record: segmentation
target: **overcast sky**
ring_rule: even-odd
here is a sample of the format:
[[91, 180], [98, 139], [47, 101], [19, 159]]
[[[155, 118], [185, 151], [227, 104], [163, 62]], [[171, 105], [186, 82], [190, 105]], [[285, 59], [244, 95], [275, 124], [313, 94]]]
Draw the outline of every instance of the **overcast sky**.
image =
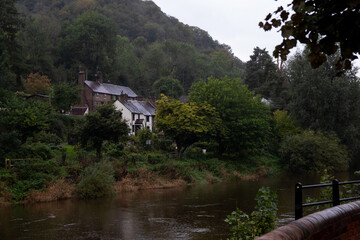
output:
[[213, 39], [230, 46], [235, 56], [244, 61], [248, 61], [255, 47], [266, 48], [271, 55], [275, 45], [279, 44], [282, 39], [280, 33], [274, 30], [266, 32], [258, 27], [258, 23], [264, 19], [268, 13], [273, 12], [281, 5], [285, 6], [292, 1], [288, 0], [197, 0], [153, 0], [161, 9], [165, 13], [178, 19], [182, 22], [191, 26], [196, 26], [208, 32]]

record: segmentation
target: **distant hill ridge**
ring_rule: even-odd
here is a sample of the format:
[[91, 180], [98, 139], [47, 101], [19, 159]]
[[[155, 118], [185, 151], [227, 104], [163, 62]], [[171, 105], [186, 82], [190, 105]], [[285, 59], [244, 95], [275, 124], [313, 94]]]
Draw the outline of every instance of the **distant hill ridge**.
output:
[[64, 21], [71, 21], [83, 13], [89, 11], [95, 11], [100, 13], [109, 18], [113, 19], [118, 26], [119, 34], [127, 37], [133, 40], [139, 36], [145, 37], [150, 43], [155, 41], [172, 40], [191, 44], [195, 46], [199, 52], [208, 54], [211, 52], [230, 48], [229, 47], [215, 40], [205, 31], [197, 27], [190, 26], [182, 23], [177, 19], [162, 12], [160, 8], [152, 1], [132, 0], [38, 0], [17, 0], [18, 11], [24, 15], [30, 15], [35, 14], [48, 16], [62, 23]]

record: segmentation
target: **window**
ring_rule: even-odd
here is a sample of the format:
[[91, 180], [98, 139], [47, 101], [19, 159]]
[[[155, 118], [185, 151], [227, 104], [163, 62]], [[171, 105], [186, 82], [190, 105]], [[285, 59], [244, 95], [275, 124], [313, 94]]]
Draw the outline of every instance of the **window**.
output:
[[150, 117], [148, 116], [146, 116], [146, 122], [149, 122], [150, 121]]
[[115, 101], [116, 100], [116, 96], [114, 95], [110, 96], [113, 98], [111, 99]]
[[99, 93], [96, 93], [96, 98], [99, 98]]
[[135, 114], [133, 112], [132, 117], [133, 122], [135, 119]]
[[107, 96], [105, 95], [107, 94], [104, 94], [104, 98], [105, 100]]

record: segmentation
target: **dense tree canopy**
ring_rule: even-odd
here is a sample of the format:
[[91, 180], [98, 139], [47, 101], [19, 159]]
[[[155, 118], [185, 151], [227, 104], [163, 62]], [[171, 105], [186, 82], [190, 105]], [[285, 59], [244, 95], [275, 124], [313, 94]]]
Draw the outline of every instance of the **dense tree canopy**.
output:
[[270, 100], [272, 109], [284, 109], [286, 106], [286, 102], [287, 98], [286, 94], [285, 79], [284, 77], [273, 61], [273, 59], [268, 53], [265, 49], [260, 49], [259, 47], [255, 47], [253, 53], [247, 63], [246, 61], [245, 76], [245, 82], [250, 90], [255, 92], [257, 94], [261, 94], [261, 96], [269, 100]]
[[302, 53], [297, 53], [290, 61], [287, 68], [287, 74], [290, 81], [290, 88], [291, 100], [288, 106], [292, 116], [300, 123], [302, 128], [330, 132], [335, 132], [340, 139], [347, 145], [351, 153], [352, 159], [357, 158], [359, 153], [360, 125], [360, 84], [354, 72], [346, 72], [340, 77], [336, 77], [336, 69], [332, 66], [337, 60], [337, 56], [331, 56], [327, 62], [317, 69], [312, 69], [306, 58], [309, 52], [305, 51]]
[[225, 137], [219, 140], [222, 151], [235, 152], [255, 152], [265, 147], [268, 143], [269, 137], [271, 133], [270, 122], [269, 109], [266, 105], [262, 103], [260, 98], [254, 97], [254, 93], [248, 90], [241, 80], [225, 77], [221, 79], [210, 78], [206, 81], [200, 81], [192, 85], [190, 93], [190, 101], [201, 103], [207, 103], [215, 107], [221, 118], [225, 131]]
[[162, 98], [156, 102], [157, 109], [156, 114], [156, 126], [159, 130], [164, 131], [165, 135], [176, 141], [178, 154], [181, 155], [189, 146], [203, 138], [211, 136], [214, 137], [221, 134], [222, 125], [219, 116], [214, 107], [211, 106], [205, 103], [181, 103], [179, 100], [171, 99], [162, 94]]
[[273, 28], [280, 28], [283, 39], [282, 43], [276, 46], [274, 53], [274, 57], [280, 57], [285, 61], [291, 49], [296, 46], [297, 41], [308, 45], [310, 52], [308, 58], [313, 68], [316, 68], [326, 61], [326, 55], [333, 55], [339, 48], [341, 53], [338, 63], [338, 69], [342, 67], [342, 63], [345, 62], [345, 69], [351, 69], [351, 61], [357, 58], [356, 54], [360, 54], [360, 35], [358, 34], [360, 30], [360, 2], [356, 0], [341, 1], [335, 0], [324, 1], [320, 0], [293, 0], [290, 5], [292, 10], [288, 10], [281, 6], [273, 14], [269, 13], [265, 19], [265, 23], [261, 22], [258, 25], [267, 31]]
[[62, 30], [59, 50], [61, 55], [62, 61], [68, 63], [75, 63], [81, 65], [83, 65], [89, 69], [97, 69], [99, 66], [100, 70], [108, 65], [107, 59], [112, 58], [116, 44], [116, 26], [114, 21], [101, 14], [94, 12], [86, 12], [74, 20], [74, 23], [64, 23]]
[[92, 112], [86, 115], [84, 120], [79, 122], [77, 126], [77, 136], [80, 142], [84, 146], [89, 146], [97, 151], [97, 155], [100, 160], [101, 155], [102, 145], [104, 141], [117, 142], [123, 137], [127, 135], [129, 131], [128, 126], [121, 117], [122, 113], [120, 111], [116, 111], [114, 106], [111, 104], [105, 104], [107, 105], [102, 105], [96, 108], [95, 112]]
[[153, 91], [156, 95], [158, 97], [162, 94], [167, 95], [165, 96], [171, 97], [177, 99], [184, 93], [184, 89], [183, 88], [178, 80], [173, 78], [169, 76], [170, 77], [163, 77], [154, 82], [153, 87]]
[[80, 102], [80, 99], [81, 89], [76, 86], [66, 83], [61, 83], [54, 86], [52, 96], [52, 103], [56, 110], [60, 112], [67, 112], [72, 108], [70, 107]]
[[25, 91], [30, 94], [49, 94], [51, 85], [51, 81], [50, 80], [47, 76], [43, 75], [41, 75], [38, 73], [30, 73], [27, 77], [25, 81], [24, 88], [25, 86]]
[[[114, 83], [131, 87], [138, 95], [149, 96], [153, 94], [152, 87], [155, 81], [163, 77], [172, 77], [179, 81], [186, 94], [192, 83], [202, 78], [207, 78], [213, 75], [220, 78], [226, 75], [233, 77], [240, 77], [243, 72], [244, 66], [242, 62], [231, 53], [230, 47], [213, 40], [208, 33], [196, 27], [192, 27], [181, 23], [175, 18], [167, 16], [151, 1], [132, 0], [112, 1], [89, 1], [85, 0], [69, 1], [62, 0], [52, 1], [18, 0], [17, 5], [20, 13], [25, 16], [18, 35], [21, 52], [20, 57], [26, 60], [25, 71], [20, 71], [23, 76], [33, 72], [38, 72], [51, 78], [53, 85], [63, 82], [74, 82], [79, 68], [86, 70], [88, 79], [92, 81], [97, 70], [103, 71], [104, 80]], [[0, 57], [0, 65], [3, 61], [6, 66], [15, 67], [8, 54], [5, 58]], [[10, 74], [6, 79], [10, 82], [14, 82], [14, 76]]]

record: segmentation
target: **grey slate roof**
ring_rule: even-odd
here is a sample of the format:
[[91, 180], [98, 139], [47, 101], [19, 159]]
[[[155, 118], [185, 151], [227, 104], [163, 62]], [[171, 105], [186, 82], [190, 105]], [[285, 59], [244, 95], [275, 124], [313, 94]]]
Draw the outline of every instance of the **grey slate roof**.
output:
[[130, 97], [137, 97], [133, 90], [128, 87], [122, 86], [106, 83], [101, 83], [93, 81], [90, 81], [86, 80], [85, 83], [93, 92], [100, 93], [108, 94], [112, 95], [116, 95], [118, 96], [122, 94], [126, 94]]
[[155, 116], [155, 111], [156, 111], [155, 107], [148, 102], [146, 101], [130, 100], [126, 100], [128, 101], [121, 101], [121, 102], [126, 108], [130, 110], [130, 112], [138, 114], [142, 114], [146, 116]]

